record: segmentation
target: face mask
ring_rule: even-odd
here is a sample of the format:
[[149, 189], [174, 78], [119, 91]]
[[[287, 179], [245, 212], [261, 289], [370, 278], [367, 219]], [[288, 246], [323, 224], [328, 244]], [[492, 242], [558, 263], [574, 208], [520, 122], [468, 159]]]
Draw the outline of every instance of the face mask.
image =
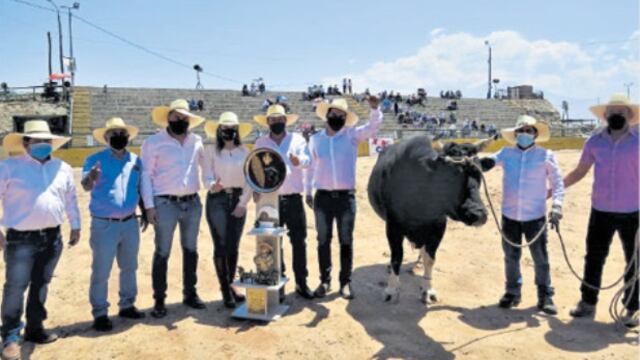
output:
[[534, 136], [530, 134], [524, 133], [518, 133], [517, 136], [517, 145], [521, 147], [522, 148], [527, 148], [533, 144], [534, 142]]
[[626, 122], [626, 118], [623, 116], [619, 114], [613, 114], [607, 118], [608, 125], [611, 130], [619, 130], [623, 128]]
[[234, 129], [225, 129], [221, 130], [221, 136], [223, 140], [227, 141], [231, 141], [235, 139], [236, 137], [237, 131]]
[[278, 135], [282, 134], [284, 132], [285, 128], [285, 123], [274, 123], [269, 125], [270, 130], [273, 134]]
[[342, 128], [345, 124], [346, 119], [344, 117], [335, 115], [331, 115], [327, 117], [328, 126], [329, 125], [331, 129], [337, 132]]
[[169, 121], [168, 126], [171, 132], [176, 135], [181, 135], [185, 134], [189, 126], [189, 122], [187, 121], [182, 120], [178, 120], [176, 121]]
[[43, 160], [45, 159], [51, 154], [52, 150], [52, 145], [48, 143], [37, 143], [29, 146], [29, 152], [32, 157], [38, 160]]
[[109, 142], [110, 146], [115, 150], [121, 150], [125, 148], [128, 144], [128, 135], [119, 134], [117, 135], [112, 135]]

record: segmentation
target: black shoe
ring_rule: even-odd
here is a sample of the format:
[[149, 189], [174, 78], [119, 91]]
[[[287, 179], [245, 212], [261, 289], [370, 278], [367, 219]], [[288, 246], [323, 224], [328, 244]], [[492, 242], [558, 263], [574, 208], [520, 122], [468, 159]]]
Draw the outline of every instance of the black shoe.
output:
[[557, 308], [550, 297], [545, 297], [547, 298], [541, 299], [538, 301], [537, 308], [543, 312], [549, 315], [557, 315]]
[[154, 307], [154, 308], [151, 312], [151, 316], [155, 318], [162, 318], [166, 316], [167, 314], [167, 310], [165, 306], [164, 300], [156, 300]]
[[517, 307], [520, 303], [522, 298], [518, 295], [514, 295], [509, 293], [505, 293], [501, 299], [499, 301], [499, 307], [506, 309], [512, 308], [513, 307]]
[[593, 318], [595, 315], [595, 305], [592, 305], [587, 303], [583, 301], [580, 301], [575, 308], [570, 311], [570, 315], [577, 318], [584, 317]]
[[24, 339], [26, 341], [33, 342], [39, 344], [46, 344], [54, 342], [58, 339], [57, 335], [53, 333], [49, 333], [43, 329], [41, 329], [34, 331], [29, 331], [25, 332]]
[[140, 311], [134, 306], [128, 308], [120, 310], [118, 316], [123, 318], [134, 319], [140, 319], [145, 318], [145, 313]]
[[192, 308], [197, 309], [204, 309], [207, 307], [206, 306], [202, 300], [201, 300], [197, 294], [193, 294], [183, 300], [183, 304]]
[[315, 298], [324, 298], [330, 290], [330, 285], [327, 283], [321, 283], [316, 289], [313, 294]]
[[108, 332], [112, 330], [113, 329], [113, 325], [111, 320], [106, 315], [104, 316], [100, 316], [94, 319], [93, 328], [97, 331], [104, 332]]
[[347, 283], [343, 285], [342, 285], [339, 292], [342, 298], [347, 300], [351, 300], [354, 299], [354, 294], [351, 285], [351, 283]]
[[298, 295], [306, 299], [312, 299], [314, 298], [314, 294], [311, 290], [305, 283], [297, 285], [296, 286], [295, 290]]
[[241, 293], [242, 292], [234, 287], [235, 286], [230, 285], [230, 290], [235, 303], [241, 303], [245, 301], [246, 299], [245, 295]]

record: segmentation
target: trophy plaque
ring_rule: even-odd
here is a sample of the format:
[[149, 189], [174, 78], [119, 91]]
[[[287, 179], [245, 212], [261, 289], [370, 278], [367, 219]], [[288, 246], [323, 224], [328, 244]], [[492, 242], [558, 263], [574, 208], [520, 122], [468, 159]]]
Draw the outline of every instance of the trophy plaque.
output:
[[232, 317], [267, 321], [271, 321], [279, 318], [288, 310], [288, 306], [280, 302], [280, 292], [283, 291], [288, 279], [282, 276], [282, 250], [282, 240], [286, 230], [280, 226], [278, 205], [279, 201], [277, 191], [284, 182], [287, 171], [286, 165], [282, 157], [274, 150], [266, 148], [253, 150], [248, 156], [244, 165], [244, 175], [249, 186], [260, 195], [256, 207], [256, 213], [254, 226], [248, 234], [254, 236], [256, 240], [256, 252], [253, 260], [255, 267], [255, 271], [240, 273], [240, 279], [234, 282], [235, 286], [245, 289], [246, 301], [232, 313]]

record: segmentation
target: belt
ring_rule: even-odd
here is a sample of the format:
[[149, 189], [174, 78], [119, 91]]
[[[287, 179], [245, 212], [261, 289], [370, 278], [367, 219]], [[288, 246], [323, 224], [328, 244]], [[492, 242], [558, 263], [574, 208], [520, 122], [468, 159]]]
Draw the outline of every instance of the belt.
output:
[[125, 222], [135, 217], [135, 213], [133, 214], [132, 214], [122, 218], [117, 218], [103, 217], [93, 216], [93, 218], [101, 220], [103, 220], [111, 222]]
[[158, 197], [168, 199], [168, 200], [180, 202], [189, 201], [197, 197], [197, 193], [193, 193], [195, 194], [190, 194], [181, 196], [173, 195], [157, 195]]
[[47, 228], [36, 230], [30, 230], [22, 231], [10, 228], [7, 231], [7, 237], [20, 236], [24, 236], [35, 235], [42, 236], [56, 234], [60, 231], [60, 226], [56, 226], [56, 227]]
[[280, 198], [287, 199], [292, 198], [301, 197], [301, 194], [297, 193], [293, 193], [291, 194], [285, 194], [279, 195]]
[[333, 198], [336, 198], [344, 196], [350, 196], [355, 195], [356, 190], [351, 189], [349, 190], [328, 190], [318, 189], [316, 193], [321, 195], [325, 195], [329, 196]]
[[242, 188], [238, 188], [234, 187], [232, 188], [224, 188], [217, 192], [213, 192], [209, 191], [209, 194], [212, 195], [222, 194], [231, 195], [237, 194], [238, 195], [242, 193], [243, 189]]

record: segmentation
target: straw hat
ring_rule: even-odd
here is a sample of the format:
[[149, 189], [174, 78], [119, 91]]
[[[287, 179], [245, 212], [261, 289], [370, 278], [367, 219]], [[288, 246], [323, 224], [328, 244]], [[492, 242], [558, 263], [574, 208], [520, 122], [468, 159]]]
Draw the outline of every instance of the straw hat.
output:
[[522, 115], [517, 118], [515, 127], [511, 128], [506, 128], [501, 131], [502, 136], [505, 140], [511, 144], [516, 144], [516, 130], [525, 126], [529, 126], [534, 127], [537, 131], [537, 136], [535, 140], [536, 143], [545, 142], [550, 139], [550, 129], [547, 123], [536, 119], [528, 115]]
[[241, 139], [245, 137], [250, 134], [252, 130], [252, 126], [247, 123], [240, 123], [236, 114], [232, 112], [223, 112], [220, 116], [217, 122], [210, 120], [205, 122], [205, 132], [208, 137], [212, 138], [216, 137], [217, 130], [218, 126], [222, 125], [229, 126], [238, 126], [238, 132]]
[[195, 128], [203, 122], [204, 122], [204, 118], [200, 116], [193, 114], [189, 111], [189, 105], [187, 101], [183, 99], [178, 99], [171, 102], [169, 106], [161, 106], [155, 107], [152, 111], [152, 118], [154, 123], [163, 128], [166, 128], [168, 125], [168, 119], [170, 111], [175, 111], [188, 117], [189, 125], [189, 129]]
[[327, 121], [326, 115], [330, 109], [334, 108], [345, 112], [347, 115], [345, 126], [352, 126], [356, 124], [358, 120], [358, 116], [353, 112], [348, 110], [348, 104], [346, 100], [342, 98], [335, 98], [331, 103], [323, 102], [319, 103], [316, 108], [316, 115], [322, 119], [322, 120]]
[[104, 145], [108, 145], [108, 144], [104, 136], [109, 130], [119, 129], [123, 129], [127, 131], [129, 135], [129, 141], [133, 140], [138, 134], [139, 130], [136, 126], [126, 125], [125, 123], [120, 117], [114, 117], [107, 120], [105, 124], [105, 127], [96, 129], [93, 131], [93, 135], [96, 140], [100, 143]]
[[298, 119], [300, 115], [292, 114], [286, 114], [284, 107], [277, 104], [275, 104], [268, 107], [266, 115], [258, 115], [254, 116], [254, 120], [260, 125], [264, 127], [268, 127], [268, 118], [272, 116], [286, 116], [286, 126], [293, 125]]
[[599, 105], [594, 106], [590, 107], [590, 111], [600, 120], [606, 121], [605, 114], [608, 107], [613, 106], [623, 106], [627, 107], [631, 110], [632, 114], [631, 118], [627, 119], [630, 125], [633, 125], [638, 123], [640, 115], [640, 108], [639, 104], [631, 103], [629, 99], [625, 94], [621, 93], [616, 93], [611, 96], [610, 100], [607, 104]]
[[57, 150], [70, 140], [71, 138], [52, 134], [46, 120], [29, 120], [24, 123], [24, 133], [11, 133], [6, 136], [3, 141], [3, 146], [8, 153], [24, 153], [23, 140], [24, 136], [36, 139], [44, 139], [51, 140], [53, 151]]

